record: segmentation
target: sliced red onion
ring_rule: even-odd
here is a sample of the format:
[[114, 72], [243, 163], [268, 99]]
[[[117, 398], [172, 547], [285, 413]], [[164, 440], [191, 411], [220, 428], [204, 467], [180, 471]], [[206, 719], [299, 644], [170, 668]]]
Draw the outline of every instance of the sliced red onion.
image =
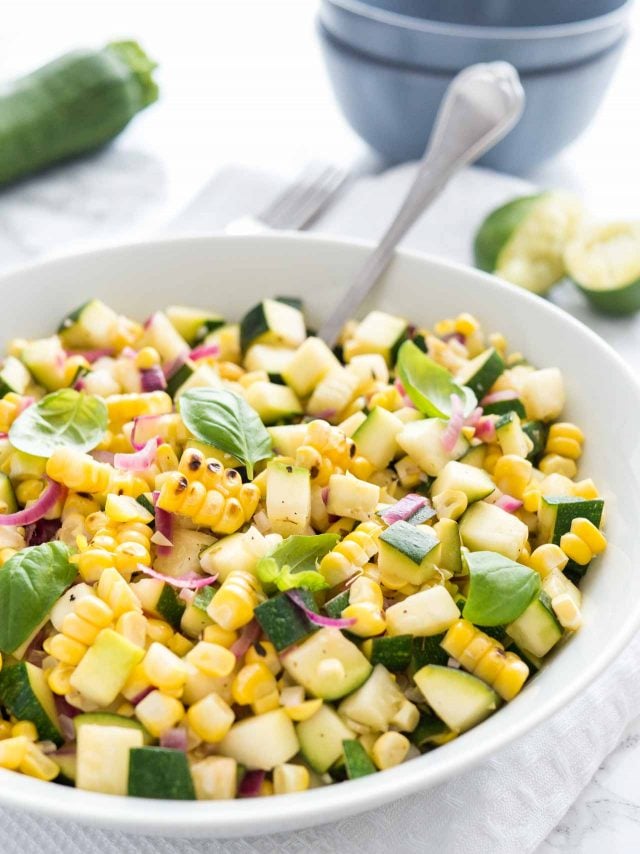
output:
[[143, 392], [150, 392], [164, 390], [167, 385], [165, 374], [160, 367], [156, 365], [150, 368], [140, 370], [141, 384]]
[[443, 342], [448, 342], [452, 340], [455, 340], [464, 345], [466, 342], [466, 336], [459, 332], [451, 332], [440, 337]]
[[326, 505], [328, 504], [329, 496], [329, 488], [330, 487], [326, 486], [321, 488], [321, 497], [324, 504]]
[[213, 357], [220, 355], [220, 349], [218, 345], [212, 344], [210, 345], [201, 345], [190, 351], [189, 358], [195, 360]]
[[150, 540], [156, 545], [162, 547], [166, 547], [171, 548], [173, 545], [173, 543], [159, 531], [155, 531]]
[[197, 590], [203, 587], [208, 586], [216, 582], [218, 575], [209, 576], [205, 578], [195, 575], [188, 577], [173, 577], [157, 571], [138, 562], [137, 570], [142, 573], [158, 580], [160, 580], [174, 587], [182, 589]]
[[138, 354], [138, 351], [129, 346], [125, 346], [122, 350], [120, 356], [127, 358], [136, 358]]
[[35, 403], [35, 398], [32, 396], [23, 396], [20, 401], [18, 405], [18, 414], [21, 414], [25, 410]]
[[58, 720], [60, 725], [60, 729], [65, 741], [73, 741], [76, 736], [74, 723], [72, 717], [66, 714], [58, 714]]
[[295, 589], [286, 590], [286, 595], [290, 598], [299, 609], [303, 611], [308, 620], [315, 625], [326, 627], [331, 627], [340, 629], [350, 627], [356, 622], [356, 618], [333, 618], [321, 615], [311, 610], [306, 604], [299, 591]]
[[185, 363], [189, 357], [189, 350], [185, 350], [185, 351], [172, 360], [164, 364], [162, 369], [167, 380], [171, 378]]
[[179, 599], [185, 602], [189, 605], [192, 604], [195, 598], [196, 594], [194, 590], [183, 588], [178, 595]]
[[238, 798], [256, 797], [260, 796], [261, 789], [265, 778], [265, 771], [261, 770], [255, 770], [251, 771], [247, 771], [241, 781], [238, 790]]
[[66, 350], [66, 355], [70, 357], [75, 356], [82, 356], [87, 362], [92, 363], [103, 357], [112, 357], [114, 354], [114, 348], [98, 348], [94, 349], [76, 351]]
[[75, 381], [73, 385], [73, 390], [76, 391], [83, 391], [86, 389], [87, 385], [83, 377], [80, 377], [80, 379]]
[[420, 495], [409, 493], [392, 506], [384, 510], [380, 515], [388, 526], [398, 521], [406, 521], [418, 510], [426, 505], [428, 501], [426, 497]]
[[188, 748], [188, 744], [187, 733], [185, 729], [177, 727], [165, 731], [160, 737], [160, 746], [164, 748], [180, 750], [181, 751], [186, 752]]
[[408, 395], [404, 386], [400, 379], [396, 377], [394, 384], [402, 399], [405, 407], [416, 409], [415, 405]]
[[464, 418], [463, 403], [460, 397], [455, 394], [451, 394], [451, 414], [447, 426], [444, 431], [441, 438], [441, 443], [443, 448], [447, 453], [451, 453], [459, 439], [464, 423]]
[[113, 465], [115, 454], [112, 452], [104, 450], [95, 450], [90, 452], [90, 454], [96, 461]]
[[520, 509], [523, 505], [522, 501], [504, 493], [494, 504], [501, 509], [509, 513], [513, 513]]
[[9, 435], [7, 432], [0, 432], [0, 439], [7, 439]]
[[495, 421], [489, 416], [483, 416], [475, 426], [475, 436], [485, 442], [493, 442], [496, 436], [495, 425]]
[[243, 657], [252, 645], [258, 641], [261, 633], [261, 627], [255, 619], [243, 627], [242, 631], [238, 639], [230, 646], [230, 651], [239, 659]]
[[66, 493], [67, 489], [55, 481], [49, 480], [48, 485], [38, 499], [29, 507], [17, 512], [10, 514], [0, 514], [0, 525], [27, 525], [35, 523], [44, 517]]
[[61, 519], [52, 520], [42, 519], [36, 523], [26, 527], [25, 534], [27, 545], [31, 546], [40, 545], [54, 540], [61, 525]]
[[148, 686], [133, 697], [130, 701], [133, 706], [136, 706], [151, 693], [156, 690], [154, 686]]
[[[169, 512], [157, 506], [157, 502], [160, 492], [154, 491], [152, 495], [155, 511], [155, 529], [163, 535], [168, 542], [173, 542], [173, 515]], [[173, 546], [157, 545], [157, 555], [166, 556], [171, 554]]]
[[513, 390], [507, 389], [509, 390], [502, 390], [490, 393], [483, 397], [479, 404], [482, 406], [486, 406], [495, 403], [517, 399], [519, 395]]
[[470, 426], [475, 428], [483, 414], [483, 411], [481, 407], [477, 407], [465, 418], [464, 425], [466, 426]]
[[[145, 446], [146, 442], [142, 442], [138, 440], [137, 435], [138, 427], [144, 425], [151, 428], [153, 431], [153, 424], [163, 417], [163, 415], [141, 415], [143, 416], [138, 416], [133, 419], [133, 427], [130, 438], [131, 446], [137, 451], [142, 450]], [[148, 437], [153, 439], [153, 436]]]
[[158, 446], [161, 440], [156, 439], [149, 439], [141, 449], [129, 454], [119, 453], [115, 454], [113, 463], [116, 468], [124, 470], [135, 471], [142, 471], [146, 469], [155, 462], [156, 454]]
[[57, 712], [59, 717], [64, 716], [71, 719], [82, 713], [81, 710], [71, 705], [63, 695], [54, 695], [54, 700]]

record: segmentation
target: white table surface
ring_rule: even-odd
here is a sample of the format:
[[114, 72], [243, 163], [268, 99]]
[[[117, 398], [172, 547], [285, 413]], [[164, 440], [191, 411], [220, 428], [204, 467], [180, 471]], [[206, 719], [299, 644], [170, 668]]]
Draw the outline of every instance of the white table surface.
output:
[[[0, 79], [24, 71], [69, 47], [135, 36], [162, 63], [158, 75], [163, 94], [161, 103], [139, 117], [114, 145], [92, 158], [0, 193], [0, 266], [36, 257], [53, 247], [64, 252], [87, 241], [135, 237], [162, 225], [194, 195], [208, 176], [229, 162], [267, 168], [287, 176], [309, 159], [319, 157], [347, 165], [362, 157], [364, 149], [338, 113], [331, 96], [313, 30], [314, 0], [55, 0], [4, 0], [0, 44]], [[596, 215], [638, 217], [638, 161], [640, 149], [640, 36], [634, 35], [595, 123], [570, 150], [527, 177], [543, 185], [565, 187], [581, 193]], [[539, 854], [561, 851], [619, 854], [640, 850], [640, 719], [630, 726], [626, 736], [540, 850]], [[633, 15], [640, 30], [640, 8]]]

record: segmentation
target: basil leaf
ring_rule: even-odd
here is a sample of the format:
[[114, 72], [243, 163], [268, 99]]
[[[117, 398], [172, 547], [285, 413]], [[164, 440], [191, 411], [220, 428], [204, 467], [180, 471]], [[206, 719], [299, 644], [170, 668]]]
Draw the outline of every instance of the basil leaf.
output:
[[464, 415], [470, 414], [477, 405], [477, 398], [471, 389], [457, 384], [449, 372], [424, 353], [411, 341], [406, 341], [400, 346], [396, 367], [396, 372], [403, 385], [408, 396], [420, 412], [430, 417], [447, 418], [451, 413], [451, 395], [457, 395], [463, 402]]
[[495, 626], [510, 623], [522, 614], [539, 593], [541, 588], [540, 577], [538, 573], [497, 553], [486, 551], [468, 553], [465, 558], [470, 574], [470, 581], [467, 599], [463, 611], [463, 617], [478, 625]]
[[329, 586], [321, 573], [317, 571], [317, 561], [330, 551], [337, 543], [340, 537], [336, 534], [321, 534], [312, 536], [295, 535], [288, 537], [269, 555], [261, 559], [257, 566], [257, 575], [263, 585], [283, 591], [294, 588], [303, 587], [313, 591], [324, 589]]
[[103, 439], [108, 427], [108, 414], [106, 405], [100, 398], [68, 388], [48, 394], [38, 402], [24, 410], [13, 423], [9, 432], [9, 441], [14, 448], [37, 457], [49, 457], [59, 447], [70, 447], [83, 452], [93, 450]]
[[69, 550], [63, 543], [56, 541], [24, 549], [10, 558], [0, 569], [0, 651], [9, 654], [19, 648], [46, 618], [54, 604], [75, 579], [78, 570], [69, 561]]
[[255, 463], [272, 455], [272, 441], [258, 414], [239, 396], [227, 390], [205, 388], [192, 389], [184, 393], [180, 399], [180, 412], [182, 419], [189, 430], [197, 439], [237, 458], [246, 466], [249, 478], [253, 478], [253, 467]]

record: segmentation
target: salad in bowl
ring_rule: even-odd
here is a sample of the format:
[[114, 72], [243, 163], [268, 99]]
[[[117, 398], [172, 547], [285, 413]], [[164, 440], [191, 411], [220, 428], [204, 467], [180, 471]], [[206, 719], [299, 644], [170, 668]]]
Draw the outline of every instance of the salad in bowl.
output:
[[284, 297], [259, 301], [236, 324], [211, 311], [173, 305], [138, 323], [95, 298], [64, 318], [55, 336], [11, 341], [0, 375], [0, 768], [87, 791], [172, 800], [215, 800], [286, 794], [379, 773], [461, 737], [515, 698], [545, 663], [545, 657], [582, 625], [581, 578], [608, 543], [602, 531], [604, 502], [594, 481], [577, 469], [586, 434], [563, 416], [566, 389], [560, 369], [532, 363], [466, 312], [423, 328], [379, 309], [345, 325], [338, 348], [331, 350], [307, 328], [301, 301]]

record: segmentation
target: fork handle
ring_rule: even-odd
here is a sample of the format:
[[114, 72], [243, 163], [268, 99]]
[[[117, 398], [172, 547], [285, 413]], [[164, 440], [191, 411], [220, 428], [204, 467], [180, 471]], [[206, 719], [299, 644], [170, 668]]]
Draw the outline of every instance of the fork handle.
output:
[[437, 115], [434, 129], [414, 181], [399, 211], [376, 248], [369, 256], [353, 282], [319, 332], [319, 336], [330, 346], [334, 346], [345, 321], [354, 314], [391, 261], [398, 243], [427, 207], [441, 192], [453, 175], [491, 148], [512, 128], [522, 113], [524, 95], [516, 70], [505, 61], [470, 66], [455, 77], [447, 90]]

